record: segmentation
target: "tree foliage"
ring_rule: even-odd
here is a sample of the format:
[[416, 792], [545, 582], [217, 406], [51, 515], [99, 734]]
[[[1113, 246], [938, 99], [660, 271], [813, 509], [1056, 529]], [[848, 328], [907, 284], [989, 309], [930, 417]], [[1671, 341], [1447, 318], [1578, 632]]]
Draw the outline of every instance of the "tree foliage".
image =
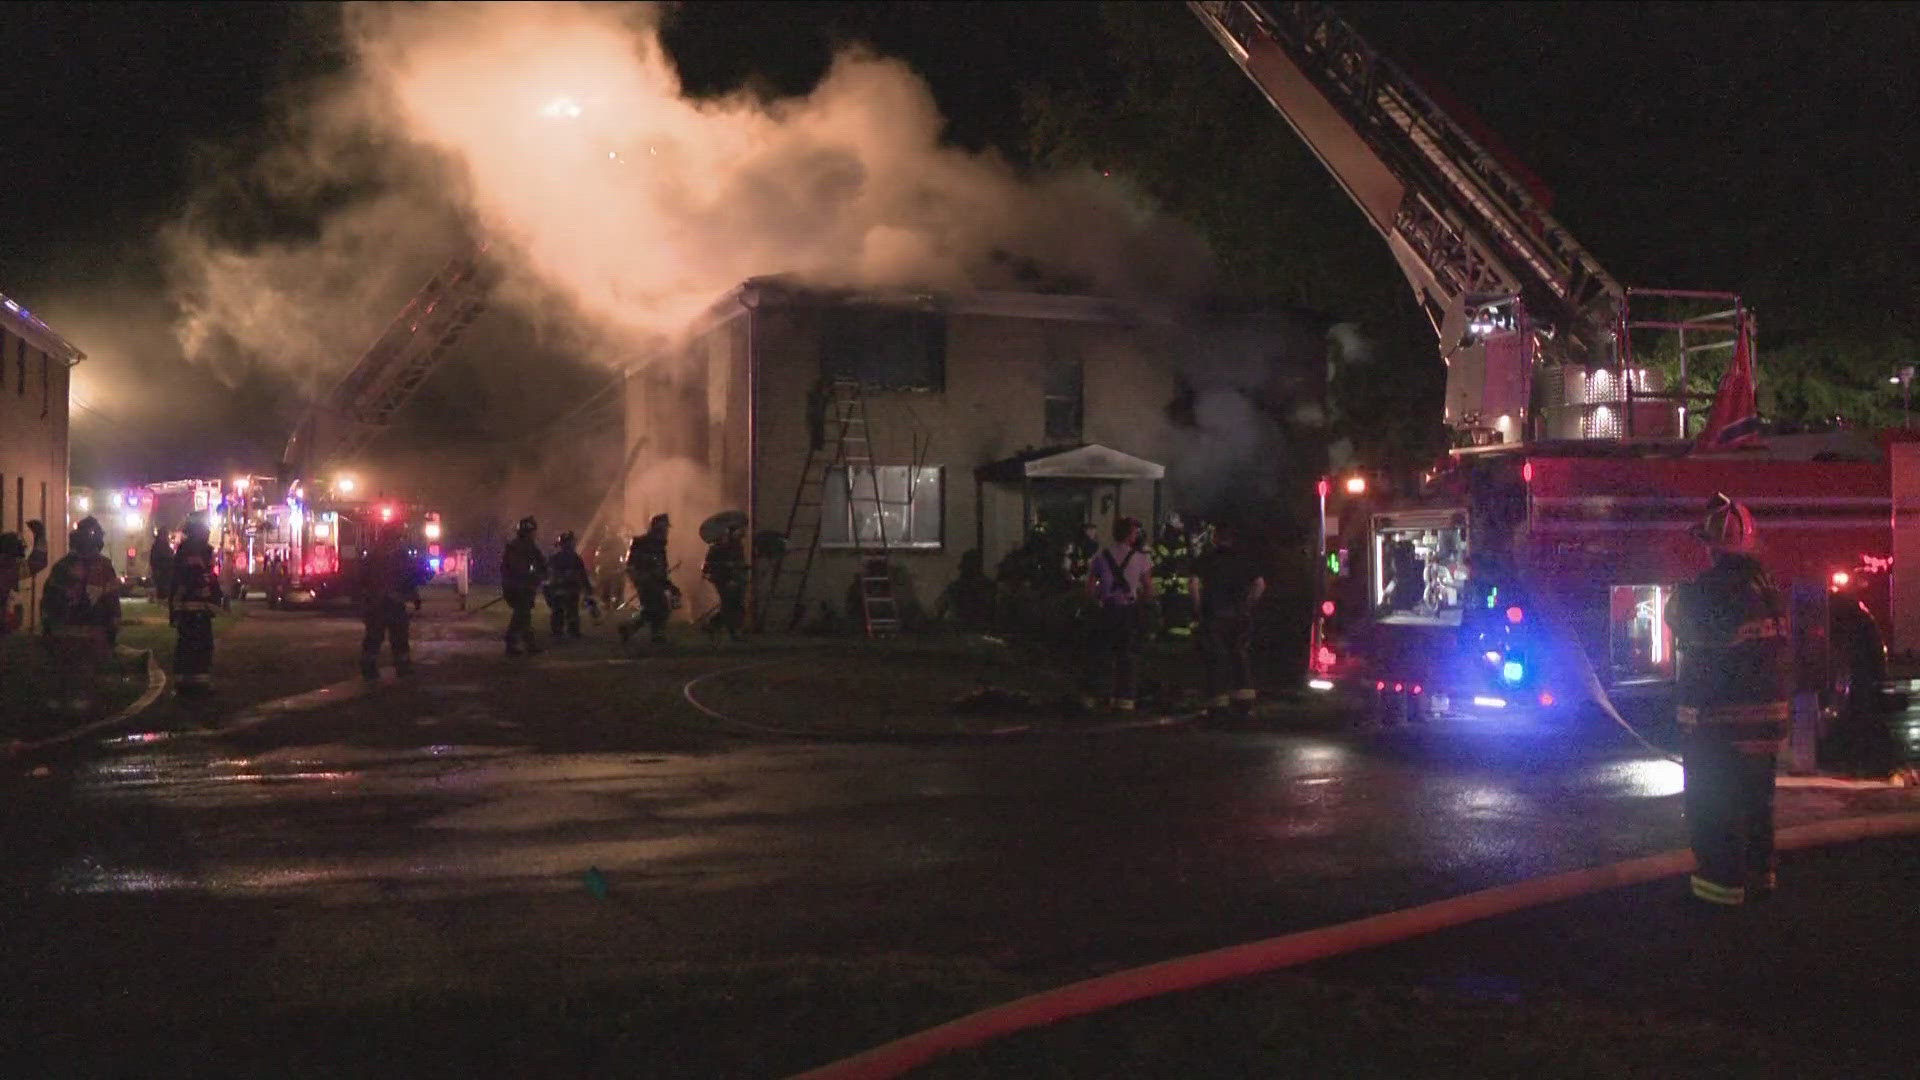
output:
[[1219, 296], [1275, 308], [1291, 308], [1359, 326], [1370, 346], [1371, 362], [1346, 369], [1331, 389], [1343, 412], [1334, 435], [1352, 440], [1363, 464], [1400, 470], [1424, 465], [1439, 451], [1442, 373], [1432, 334], [1381, 239], [1317, 160], [1185, 9], [1174, 4], [1106, 3], [1098, 7], [1097, 29], [1107, 43], [1100, 62], [1027, 87], [1023, 96], [1030, 158], [1051, 167], [1087, 167], [1135, 184], [1162, 207], [1200, 231], [1216, 254]]

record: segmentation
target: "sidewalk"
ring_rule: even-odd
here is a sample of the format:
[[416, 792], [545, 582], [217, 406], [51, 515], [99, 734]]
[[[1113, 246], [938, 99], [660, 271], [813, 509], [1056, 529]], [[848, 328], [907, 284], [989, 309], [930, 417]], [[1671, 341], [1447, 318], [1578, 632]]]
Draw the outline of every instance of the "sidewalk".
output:
[[1607, 892], [1446, 931], [1399, 945], [1220, 988], [1149, 1002], [1014, 1038], [923, 1070], [926, 1076], [1553, 1075], [1912, 1076], [1914, 1005], [1913, 943], [1920, 932], [1920, 838], [1905, 837], [1789, 852], [1782, 858], [1782, 891], [1770, 901], [1736, 909], [1709, 909], [1686, 900], [1680, 878]]

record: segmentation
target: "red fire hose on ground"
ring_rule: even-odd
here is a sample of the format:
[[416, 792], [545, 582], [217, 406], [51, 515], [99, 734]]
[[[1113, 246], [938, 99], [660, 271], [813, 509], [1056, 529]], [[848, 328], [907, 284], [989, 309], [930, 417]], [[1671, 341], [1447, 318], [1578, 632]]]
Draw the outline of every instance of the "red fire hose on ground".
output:
[[[1691, 852], [1671, 851], [1636, 859], [1529, 880], [1349, 922], [1187, 956], [1082, 981], [981, 1011], [801, 1074], [795, 1080], [879, 1080], [896, 1077], [951, 1052], [977, 1046], [1011, 1034], [1144, 999], [1290, 967], [1346, 953], [1382, 946], [1450, 927], [1588, 894], [1687, 873], [1695, 867]], [[1777, 847], [1793, 849], [1920, 831], [1920, 811], [1836, 820], [1782, 829], [1777, 836]]]

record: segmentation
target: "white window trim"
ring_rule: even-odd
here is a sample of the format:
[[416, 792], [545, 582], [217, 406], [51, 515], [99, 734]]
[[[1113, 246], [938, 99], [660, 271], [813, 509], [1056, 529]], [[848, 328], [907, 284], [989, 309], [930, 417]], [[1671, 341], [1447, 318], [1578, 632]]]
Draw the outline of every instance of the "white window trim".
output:
[[[853, 497], [844, 503], [845, 515], [836, 530], [832, 495], [848, 491], [838, 469], [830, 469], [826, 476], [827, 497], [822, 499], [822, 517], [820, 531], [820, 547], [832, 550], [850, 550], [877, 549], [879, 545], [857, 542], [852, 513], [856, 505], [873, 501], [859, 493], [866, 480], [857, 478], [853, 482]], [[939, 518], [933, 539], [910, 541], [891, 536], [886, 537], [886, 550], [935, 551], [944, 549], [945, 487], [945, 466], [919, 466], [920, 471], [933, 473], [938, 489], [935, 499]], [[906, 506], [907, 526], [906, 535], [913, 536], [915, 508], [910, 496]], [[912, 465], [879, 465], [880, 470], [898, 469], [909, 472], [907, 490], [911, 493]]]

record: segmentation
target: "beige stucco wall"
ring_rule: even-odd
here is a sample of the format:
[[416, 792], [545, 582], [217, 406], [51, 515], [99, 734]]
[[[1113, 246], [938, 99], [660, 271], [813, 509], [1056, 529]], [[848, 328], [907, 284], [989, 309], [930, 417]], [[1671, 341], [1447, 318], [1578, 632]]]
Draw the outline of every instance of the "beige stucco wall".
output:
[[[1043, 379], [1048, 361], [1078, 357], [1083, 363], [1084, 402], [1083, 440], [1151, 460], [1162, 461], [1171, 435], [1164, 408], [1174, 395], [1177, 364], [1163, 335], [1096, 322], [949, 312], [946, 321], [945, 388], [940, 392], [867, 392], [866, 397], [874, 457], [877, 464], [943, 467], [943, 546], [937, 550], [899, 550], [893, 560], [909, 584], [902, 611], [931, 610], [967, 550], [981, 543], [988, 573], [1020, 539], [1022, 503], [1019, 487], [988, 485], [976, 495], [975, 468], [1046, 444]], [[755, 311], [753, 343], [756, 376], [756, 527], [784, 530], [808, 454], [807, 391], [820, 375], [826, 316], [819, 306], [778, 306]], [[809, 611], [823, 599], [840, 611], [856, 568], [856, 555], [824, 548], [808, 581]], [[1127, 484], [1116, 512], [1149, 518], [1154, 508], [1151, 483]]]
[[[32, 543], [24, 523], [35, 518], [47, 523], [50, 562], [64, 555], [70, 524], [68, 512], [69, 412], [69, 371], [65, 359], [41, 349], [4, 323], [0, 323], [0, 531], [17, 531], [24, 542]], [[13, 600], [24, 608], [25, 627], [37, 627], [39, 591], [45, 580], [45, 573], [23, 584]]]

